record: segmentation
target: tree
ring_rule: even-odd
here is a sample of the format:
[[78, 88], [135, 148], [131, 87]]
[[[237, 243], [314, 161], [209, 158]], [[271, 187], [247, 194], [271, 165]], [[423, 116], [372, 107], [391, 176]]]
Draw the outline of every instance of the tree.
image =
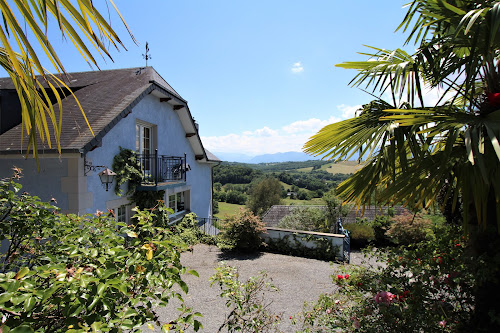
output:
[[322, 199], [325, 203], [327, 208], [326, 213], [326, 221], [325, 232], [339, 233], [338, 226], [338, 220], [341, 219], [341, 220], [348, 215], [350, 209], [350, 205], [343, 205], [342, 200], [338, 198], [335, 194], [335, 190], [333, 189], [324, 195]]
[[247, 202], [247, 207], [256, 215], [261, 215], [265, 213], [271, 206], [275, 205], [279, 205], [281, 202], [281, 190], [282, 192], [281, 183], [275, 178], [267, 177], [252, 186], [249, 198]]
[[[475, 329], [487, 331], [499, 331], [500, 305], [493, 300], [489, 291], [498, 289], [500, 282], [499, 258], [500, 202], [500, 66], [498, 54], [500, 47], [500, 3], [493, 1], [415, 0], [409, 4], [407, 14], [398, 29], [408, 33], [406, 44], [415, 43], [417, 49], [412, 55], [402, 49], [388, 50], [372, 47], [364, 54], [370, 58], [366, 61], [346, 62], [336, 66], [359, 71], [351, 82], [353, 86], [372, 86], [374, 93], [390, 93], [393, 101], [387, 102], [379, 98], [363, 106], [357, 117], [327, 126], [318, 132], [305, 146], [305, 152], [338, 160], [347, 159], [357, 152], [367, 161], [364, 168], [338, 186], [337, 193], [345, 199], [358, 205], [368, 205], [375, 197], [378, 204], [394, 204], [401, 201], [412, 209], [427, 207], [436, 202], [441, 189], [446, 189], [443, 202], [452, 202], [454, 207], [461, 201], [466, 229], [472, 236], [473, 250], [478, 259], [491, 266], [492, 273], [477, 285]], [[424, 88], [442, 88], [441, 100], [435, 105], [425, 105]]]
[[[108, 43], [118, 49], [119, 44], [124, 47], [119, 37], [99, 11], [90, 0], [62, 1], [55, 0], [33, 1], [25, 1], [17, 0], [13, 2], [17, 7], [14, 11], [6, 1], [0, 4], [4, 24], [0, 28], [0, 62], [2, 67], [10, 76], [14, 84], [21, 103], [23, 128], [29, 136], [28, 149], [32, 149], [34, 156], [37, 156], [37, 143], [39, 139], [52, 145], [50, 133], [54, 134], [56, 148], [60, 151], [59, 139], [61, 130], [62, 110], [55, 110], [49, 96], [54, 95], [57, 100], [63, 100], [65, 92], [71, 91], [64, 82], [64, 75], [55, 76], [49, 73], [42, 65], [32, 41], [39, 44], [44, 54], [59, 74], [66, 74], [62, 63], [47, 37], [47, 30], [56, 28], [50, 23], [52, 15], [55, 19], [62, 36], [69, 38], [75, 47], [89, 64], [98, 65], [91, 51], [92, 48], [101, 56], [105, 55], [112, 59], [105, 44]], [[124, 20], [112, 0], [107, 0], [112, 6], [127, 28]], [[28, 36], [28, 27], [32, 37], [30, 42]], [[14, 46], [9, 42], [15, 40]], [[92, 45], [87, 46], [85, 40]]]

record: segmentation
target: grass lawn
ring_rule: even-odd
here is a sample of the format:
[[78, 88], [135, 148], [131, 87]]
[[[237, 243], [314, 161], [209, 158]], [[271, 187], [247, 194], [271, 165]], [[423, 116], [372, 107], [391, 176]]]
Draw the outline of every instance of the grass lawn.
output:
[[232, 216], [236, 214], [239, 211], [240, 207], [244, 207], [244, 205], [240, 205], [222, 202], [219, 202], [219, 213], [214, 216], [218, 218], [224, 219], [226, 215], [228, 216]]

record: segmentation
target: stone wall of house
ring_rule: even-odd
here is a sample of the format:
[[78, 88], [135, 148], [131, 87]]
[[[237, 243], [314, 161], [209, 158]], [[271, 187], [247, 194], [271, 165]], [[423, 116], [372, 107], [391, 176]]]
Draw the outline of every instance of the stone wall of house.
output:
[[22, 169], [22, 178], [17, 181], [23, 186], [22, 191], [38, 197], [42, 200], [48, 202], [55, 198], [58, 206], [65, 212], [69, 209], [69, 199], [68, 194], [62, 187], [63, 179], [69, 176], [68, 167], [68, 158], [60, 158], [57, 154], [48, 155], [40, 154], [39, 163], [39, 168], [37, 168], [36, 160], [32, 157], [26, 158], [20, 155], [4, 155], [0, 157], [0, 178], [6, 178], [13, 175], [12, 168], [16, 167]]

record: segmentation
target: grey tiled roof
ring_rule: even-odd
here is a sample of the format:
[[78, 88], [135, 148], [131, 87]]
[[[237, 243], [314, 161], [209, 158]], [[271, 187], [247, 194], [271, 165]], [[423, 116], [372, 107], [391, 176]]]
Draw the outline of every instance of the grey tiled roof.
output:
[[210, 161], [217, 162], [222, 162], [221, 160], [212, 153], [209, 151], [205, 149], [206, 155], [207, 155], [207, 159]]
[[[302, 207], [314, 207], [324, 209], [326, 209], [326, 206], [310, 206], [280, 205], [274, 205], [263, 215], [262, 220], [267, 227], [277, 227], [282, 219], [286, 216], [292, 213], [295, 208]], [[383, 215], [387, 215], [387, 208], [384, 208], [372, 206], [367, 206], [369, 207], [365, 207], [364, 214], [362, 208], [356, 210], [355, 208], [351, 209], [347, 216], [343, 220], [343, 224], [351, 223], [355, 222], [357, 217], [362, 218], [366, 218], [371, 221], [375, 219], [376, 216]], [[395, 215], [400, 215], [407, 211], [405, 207], [397, 206], [393, 207]]]
[[[132, 107], [136, 105], [144, 96], [156, 90], [172, 98], [178, 104], [185, 105], [188, 113], [187, 103], [152, 67], [70, 73], [66, 76], [61, 76], [67, 85], [74, 90], [74, 94], [81, 105], [96, 137], [94, 137], [86, 124], [85, 120], [73, 96], [68, 96], [62, 100], [63, 118], [60, 141], [62, 151], [87, 151], [98, 145], [101, 138], [122, 118], [131, 112]], [[28, 138], [24, 134], [23, 145], [21, 147], [22, 127], [18, 125], [0, 136], [0, 153], [19, 152], [27, 147]], [[48, 145], [46, 140], [44, 144], [39, 140], [39, 151], [55, 151], [55, 139], [51, 130], [52, 150]], [[0, 78], [0, 89], [13, 89], [14, 87], [10, 78]], [[58, 105], [54, 104], [54, 108], [57, 113]]]

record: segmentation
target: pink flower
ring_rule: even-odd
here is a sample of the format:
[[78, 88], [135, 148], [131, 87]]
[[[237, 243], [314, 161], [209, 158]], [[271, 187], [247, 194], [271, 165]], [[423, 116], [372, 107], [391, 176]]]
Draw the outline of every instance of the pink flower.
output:
[[438, 323], [438, 324], [441, 328], [445, 328], [446, 324], [446, 322], [447, 321], [443, 320]]
[[381, 303], [386, 305], [390, 305], [391, 301], [396, 298], [396, 295], [395, 295], [390, 292], [383, 291], [379, 291], [373, 298], [373, 299], [377, 305]]
[[350, 318], [353, 320], [353, 326], [357, 329], [359, 329], [361, 325], [360, 326], [360, 321], [355, 317]]
[[331, 309], [327, 309], [326, 312], [328, 314], [332, 313], [331, 312]]

